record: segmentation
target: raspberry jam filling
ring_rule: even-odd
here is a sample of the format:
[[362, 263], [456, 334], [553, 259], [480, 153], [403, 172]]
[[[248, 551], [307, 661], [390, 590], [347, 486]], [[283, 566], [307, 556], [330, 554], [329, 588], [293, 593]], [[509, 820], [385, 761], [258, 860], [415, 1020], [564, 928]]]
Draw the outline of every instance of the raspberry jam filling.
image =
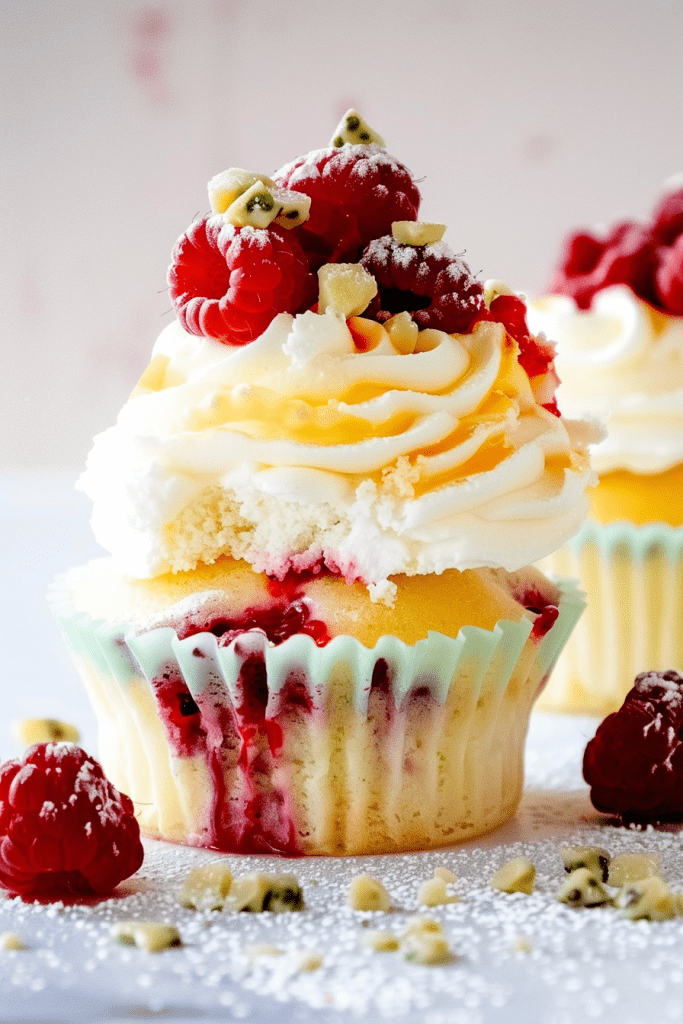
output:
[[557, 605], [545, 599], [538, 590], [529, 590], [522, 596], [521, 601], [525, 608], [536, 616], [531, 633], [532, 640], [539, 642], [549, 631], [559, 616], [559, 609]]

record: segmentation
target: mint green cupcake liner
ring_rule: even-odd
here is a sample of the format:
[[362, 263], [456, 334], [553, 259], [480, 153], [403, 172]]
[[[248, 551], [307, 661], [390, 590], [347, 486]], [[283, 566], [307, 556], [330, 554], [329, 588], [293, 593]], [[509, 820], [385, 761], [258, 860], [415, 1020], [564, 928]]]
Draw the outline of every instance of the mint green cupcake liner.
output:
[[568, 642], [539, 703], [539, 709], [571, 711], [604, 715], [618, 709], [638, 673], [651, 670], [682, 669], [683, 658], [683, 528], [674, 528], [661, 522], [640, 526], [623, 521], [605, 525], [589, 522], [566, 546], [543, 561], [539, 567], [548, 574], [575, 578], [587, 595], [587, 610]]
[[523, 780], [523, 749], [531, 708], [584, 608], [583, 596], [572, 583], [562, 584], [559, 617], [538, 644], [530, 639], [531, 622], [500, 621], [492, 631], [465, 626], [454, 639], [435, 632], [412, 646], [386, 635], [370, 650], [348, 635], [337, 637], [321, 648], [307, 635], [295, 635], [274, 648], [260, 632], [245, 633], [223, 648], [211, 632], [180, 639], [170, 626], [140, 632], [75, 611], [69, 598], [73, 578], [68, 574], [55, 582], [49, 601], [91, 699], [100, 725], [100, 760], [114, 784], [132, 797], [143, 830], [158, 838], [240, 852], [279, 851], [285, 853], [357, 854], [443, 846], [486, 832], [512, 816], [519, 802]]

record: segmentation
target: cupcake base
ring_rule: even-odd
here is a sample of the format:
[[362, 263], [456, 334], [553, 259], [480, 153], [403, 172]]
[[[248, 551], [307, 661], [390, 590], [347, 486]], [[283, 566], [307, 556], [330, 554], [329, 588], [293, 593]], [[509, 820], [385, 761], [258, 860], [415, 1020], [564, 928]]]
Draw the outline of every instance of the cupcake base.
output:
[[143, 831], [157, 838], [237, 852], [280, 852], [286, 854], [364, 854], [436, 847], [461, 841], [493, 829], [515, 813], [523, 785], [523, 749], [531, 707], [582, 610], [582, 596], [570, 585], [563, 585], [559, 616], [544, 636], [535, 637], [529, 620], [498, 622], [492, 631], [466, 625], [454, 639], [435, 632], [411, 646], [385, 635], [370, 649], [349, 636], [337, 636], [321, 648], [307, 635], [296, 635], [273, 647], [260, 632], [246, 632], [224, 647], [210, 631], [181, 638], [168, 625], [141, 633], [98, 621], [72, 609], [65, 580], [53, 593], [51, 602], [97, 713], [100, 727], [100, 758], [110, 780], [133, 799]]

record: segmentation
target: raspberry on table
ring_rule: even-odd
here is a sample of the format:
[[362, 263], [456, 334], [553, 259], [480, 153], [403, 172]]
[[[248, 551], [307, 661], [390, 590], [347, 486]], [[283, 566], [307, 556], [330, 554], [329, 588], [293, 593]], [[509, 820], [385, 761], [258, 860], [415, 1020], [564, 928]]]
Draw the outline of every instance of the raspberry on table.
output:
[[111, 892], [120, 882], [138, 870], [144, 860], [139, 828], [129, 796], [120, 793], [106, 778], [100, 765], [81, 748], [72, 743], [43, 743], [30, 747], [22, 760], [10, 760], [0, 768], [0, 886], [20, 895], [102, 894]]
[[645, 672], [638, 675], [621, 708], [603, 721], [585, 751], [583, 765], [584, 778], [591, 787], [590, 798], [597, 810], [617, 815], [626, 821], [643, 822], [683, 818], [683, 744], [681, 738], [683, 727], [683, 678], [675, 670], [663, 672]]
[[227, 223], [221, 215], [210, 215], [191, 225], [175, 245], [168, 273], [169, 294], [180, 323], [190, 333], [215, 339], [227, 344], [243, 345], [260, 336], [279, 312], [295, 314], [308, 308], [316, 293], [316, 280], [310, 272], [307, 258], [291, 233], [273, 224], [264, 229], [248, 226], [240, 227]]
[[340, 148], [331, 147], [313, 151], [282, 167], [273, 177], [278, 185], [311, 196], [310, 218], [297, 230], [297, 234], [315, 269], [324, 263], [356, 261], [360, 252], [369, 241], [390, 232], [393, 221], [417, 220], [421, 196], [410, 170], [375, 143], [368, 145], [345, 144]]
[[483, 286], [472, 274], [468, 266], [443, 242], [425, 246], [416, 246], [397, 242], [393, 235], [386, 235], [369, 242], [359, 262], [376, 279], [378, 294], [370, 303], [363, 316], [384, 323], [397, 313], [408, 312], [419, 329], [433, 328], [449, 333], [466, 333], [485, 307]]

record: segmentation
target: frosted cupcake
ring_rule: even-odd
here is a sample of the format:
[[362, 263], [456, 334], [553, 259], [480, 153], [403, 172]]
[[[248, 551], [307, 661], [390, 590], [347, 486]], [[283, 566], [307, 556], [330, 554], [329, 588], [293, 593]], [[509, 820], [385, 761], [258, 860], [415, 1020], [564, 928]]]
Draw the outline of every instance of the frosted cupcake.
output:
[[327, 147], [292, 162], [271, 178], [231, 168], [208, 184], [212, 211], [180, 237], [168, 276], [177, 319], [157, 339], [149, 366], [113, 427], [96, 438], [81, 485], [94, 500], [94, 533], [111, 555], [70, 573], [56, 585], [52, 602], [100, 720], [100, 755], [110, 778], [134, 799], [142, 828], [151, 836], [227, 850], [319, 854], [387, 852], [449, 844], [489, 830], [513, 814], [521, 795], [523, 746], [531, 707], [583, 606], [573, 587], [554, 583], [529, 565], [568, 539], [586, 515], [591, 427], [559, 417], [553, 398], [552, 350], [529, 335], [520, 299], [483, 288], [441, 239], [445, 227], [416, 221], [420, 197], [411, 174], [352, 111]]
[[594, 449], [593, 460], [600, 484], [590, 492], [591, 519], [569, 545], [544, 562], [544, 569], [578, 578], [589, 596], [588, 609], [560, 661], [540, 704], [544, 707], [604, 714], [619, 709], [635, 675], [647, 670], [666, 670], [683, 666], [683, 634], [679, 626], [683, 607], [683, 234], [683, 190], [680, 181], [672, 184], [647, 223], [621, 222], [602, 235], [580, 232], [569, 237], [548, 295], [529, 306], [531, 328], [558, 341], [557, 369], [562, 383], [557, 392], [560, 408], [568, 415], [595, 414], [607, 424], [607, 437]]

